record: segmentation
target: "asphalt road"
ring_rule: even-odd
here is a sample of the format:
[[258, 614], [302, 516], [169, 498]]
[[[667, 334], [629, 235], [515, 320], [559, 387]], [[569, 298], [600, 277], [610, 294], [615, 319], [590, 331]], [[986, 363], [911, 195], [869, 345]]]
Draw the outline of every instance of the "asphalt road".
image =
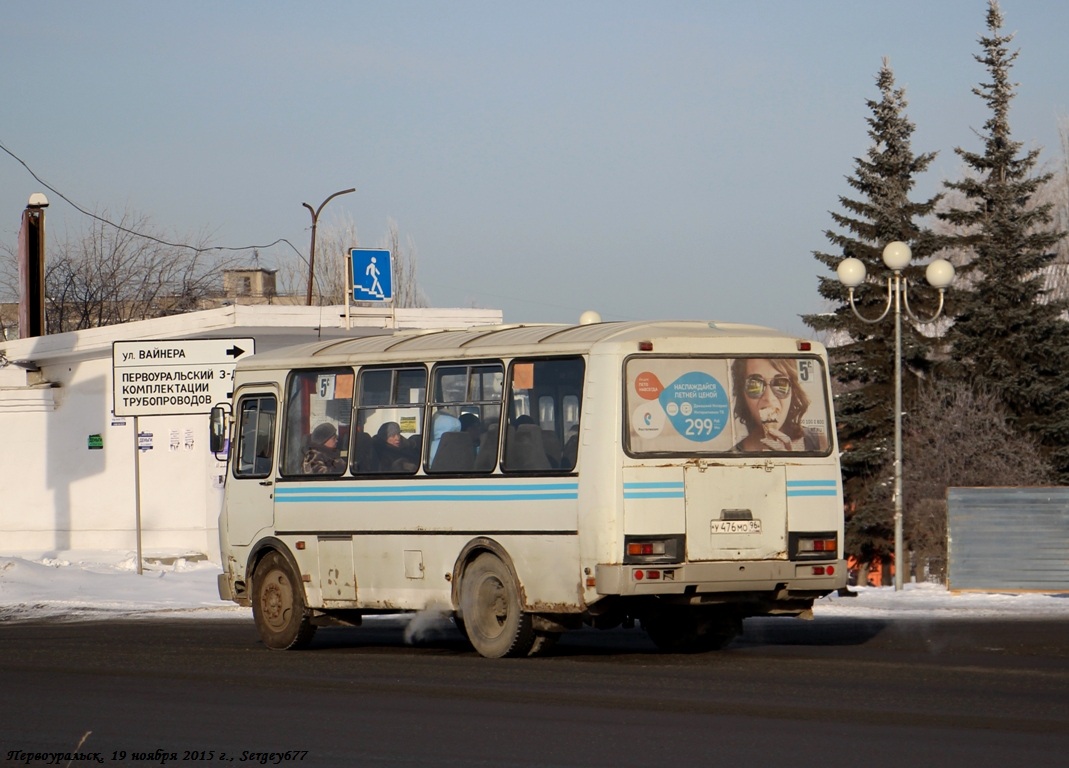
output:
[[447, 628], [414, 646], [405, 644], [399, 624], [384, 621], [353, 630], [321, 630], [309, 651], [280, 653], [263, 649], [250, 622], [183, 619], [169, 622], [41, 623], [0, 625], [0, 764], [68, 764], [43, 753], [95, 752], [106, 765], [467, 766], [757, 766], [1065, 766], [1069, 749], [1069, 621], [896, 621], [749, 619], [745, 635], [723, 652], [697, 655], [660, 655], [639, 630], [571, 633], [544, 659], [482, 660]]

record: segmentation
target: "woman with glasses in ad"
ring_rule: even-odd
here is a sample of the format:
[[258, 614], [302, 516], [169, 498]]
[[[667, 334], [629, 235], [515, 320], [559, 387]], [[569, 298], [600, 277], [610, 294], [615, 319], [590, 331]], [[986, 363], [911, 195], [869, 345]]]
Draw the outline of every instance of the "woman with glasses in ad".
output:
[[803, 427], [803, 419], [811, 403], [800, 382], [797, 360], [788, 358], [739, 358], [732, 362], [732, 378], [734, 394], [734, 415], [745, 427], [748, 434], [733, 447], [736, 451], [749, 452], [772, 451], [824, 451], [827, 447], [827, 438], [822, 432]]

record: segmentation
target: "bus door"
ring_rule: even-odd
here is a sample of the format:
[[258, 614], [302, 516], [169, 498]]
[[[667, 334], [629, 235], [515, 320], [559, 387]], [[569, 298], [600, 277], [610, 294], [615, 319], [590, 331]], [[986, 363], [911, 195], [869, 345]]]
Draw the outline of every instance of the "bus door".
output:
[[258, 532], [273, 525], [275, 462], [275, 446], [277, 431], [277, 393], [272, 390], [244, 390], [238, 394], [234, 435], [235, 444], [231, 446], [231, 476], [226, 484], [225, 499], [227, 534], [230, 544], [237, 546], [250, 544]]
[[782, 463], [719, 465], [700, 464], [687, 466], [685, 470], [685, 491], [688, 561], [785, 559], [787, 555], [787, 518], [786, 471]]

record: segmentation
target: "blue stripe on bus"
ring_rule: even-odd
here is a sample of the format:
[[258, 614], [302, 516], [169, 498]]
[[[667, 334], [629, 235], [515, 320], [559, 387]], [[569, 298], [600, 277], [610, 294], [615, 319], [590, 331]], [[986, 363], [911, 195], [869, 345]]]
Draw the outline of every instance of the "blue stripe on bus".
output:
[[362, 502], [369, 501], [392, 502], [437, 501], [519, 501], [574, 500], [578, 498], [578, 483], [526, 484], [476, 485], [468, 484], [446, 485], [438, 484], [432, 485], [418, 484], [408, 485], [360, 486], [346, 485], [290, 488], [276, 488], [275, 498], [277, 503], [308, 502]]
[[[376, 501], [391, 502], [414, 501], [513, 501], [574, 500], [578, 498], [578, 483], [515, 483], [496, 485], [457, 484], [453, 485], [438, 484], [386, 485], [379, 486], [363, 485], [356, 487], [351, 484], [296, 488], [276, 487], [275, 498], [278, 503], [303, 502], [331, 502]], [[624, 498], [630, 500], [671, 499], [684, 499], [684, 482], [628, 482], [623, 484]], [[839, 490], [836, 480], [794, 480], [787, 482], [787, 497], [836, 496]]]
[[624, 492], [624, 498], [628, 500], [647, 499], [683, 499], [685, 496], [683, 491], [677, 492], [647, 493]]
[[836, 480], [795, 480], [791, 481], [787, 481], [787, 497], [820, 496], [836, 496], [838, 492], [838, 485]]
[[392, 502], [548, 502], [576, 500], [578, 494], [558, 493], [548, 493], [544, 494], [532, 493], [496, 496], [480, 493], [468, 495], [449, 495], [445, 494], [421, 496], [408, 495], [386, 496], [340, 496], [336, 495], [326, 496], [287, 496], [278, 500], [279, 504], [326, 502], [373, 502], [377, 504], [384, 504]]
[[625, 482], [623, 486], [624, 500], [653, 499], [684, 499], [684, 483], [680, 481], [674, 482]]
[[471, 490], [491, 492], [496, 490], [511, 491], [570, 490], [578, 490], [578, 482], [568, 482], [566, 483], [554, 483], [492, 484], [488, 483], [474, 484], [430, 484], [422, 483], [379, 485], [336, 484], [316, 486], [277, 486], [276, 493], [283, 495], [307, 492], [311, 490], [322, 493], [347, 493], [356, 490], [363, 492], [409, 492]]

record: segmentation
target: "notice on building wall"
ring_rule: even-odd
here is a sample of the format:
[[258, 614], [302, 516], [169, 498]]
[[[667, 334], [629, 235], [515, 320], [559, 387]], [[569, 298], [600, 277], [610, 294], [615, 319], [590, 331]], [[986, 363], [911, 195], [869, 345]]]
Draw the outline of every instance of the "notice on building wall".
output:
[[87, 448], [90, 450], [103, 450], [103, 439], [101, 434], [93, 434], [88, 436]]
[[180, 429], [176, 428], [169, 431], [169, 448], [171, 452], [176, 452], [181, 449], [187, 451], [193, 451], [195, 442], [193, 429], [188, 427]]
[[153, 433], [145, 432], [138, 432], [138, 449], [143, 452], [153, 449]]

